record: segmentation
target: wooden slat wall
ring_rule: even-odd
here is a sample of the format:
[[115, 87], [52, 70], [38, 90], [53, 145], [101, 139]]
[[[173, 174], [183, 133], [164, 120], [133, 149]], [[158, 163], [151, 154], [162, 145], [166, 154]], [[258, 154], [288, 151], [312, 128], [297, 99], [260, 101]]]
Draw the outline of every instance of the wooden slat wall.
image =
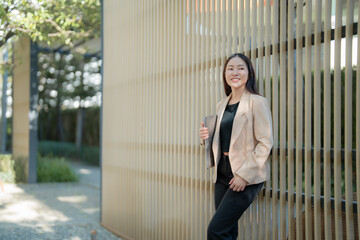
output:
[[[235, 0], [136, 0], [130, 1], [104, 0], [104, 57], [102, 189], [102, 224], [125, 239], [206, 239], [207, 226], [214, 212], [212, 170], [206, 170], [204, 153], [199, 144], [198, 129], [204, 116], [215, 113], [216, 103], [224, 97], [222, 78], [223, 65], [227, 57], [235, 52], [242, 52], [252, 59], [256, 71], [259, 92], [268, 99], [273, 114], [274, 147], [270, 159], [272, 176], [261, 193], [239, 221], [239, 239], [331, 239], [334, 232], [336, 239], [354, 239], [359, 227], [359, 207], [355, 212], [353, 201], [354, 189], [359, 200], [360, 172], [360, 111], [353, 111], [360, 108], [360, 88], [359, 65], [353, 73], [354, 24], [360, 14], [358, 1], [325, 0], [317, 1], [291, 0], [287, 1]], [[342, 26], [346, 28], [345, 36], [346, 42], [345, 49], [341, 46]], [[331, 20], [335, 16], [334, 41], [331, 35]], [[345, 58], [343, 65], [340, 56], [345, 50]], [[341, 67], [345, 66], [345, 75], [341, 74]], [[331, 55], [336, 63], [331, 67]]]

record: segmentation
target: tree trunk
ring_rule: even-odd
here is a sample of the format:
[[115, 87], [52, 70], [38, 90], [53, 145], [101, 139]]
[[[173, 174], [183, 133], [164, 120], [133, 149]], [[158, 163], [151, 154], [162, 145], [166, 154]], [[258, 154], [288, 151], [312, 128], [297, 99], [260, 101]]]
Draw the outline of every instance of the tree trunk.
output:
[[61, 109], [59, 105], [56, 106], [57, 118], [57, 128], [59, 140], [63, 142], [65, 141], [65, 137], [64, 128], [62, 120], [62, 116]]
[[77, 117], [76, 134], [76, 147], [79, 148], [81, 147], [82, 143], [82, 139], [83, 125], [85, 113], [85, 109], [83, 107], [79, 107], [77, 111]]

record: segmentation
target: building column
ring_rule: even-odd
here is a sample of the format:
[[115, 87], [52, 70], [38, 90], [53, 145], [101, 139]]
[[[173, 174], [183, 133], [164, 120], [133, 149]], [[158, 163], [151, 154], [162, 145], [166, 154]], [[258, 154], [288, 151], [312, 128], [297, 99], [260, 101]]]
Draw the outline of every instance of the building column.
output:
[[13, 82], [13, 128], [12, 151], [15, 158], [21, 157], [27, 160], [26, 174], [28, 183], [36, 183], [36, 178], [37, 159], [38, 141], [37, 133], [38, 131], [38, 113], [37, 109], [38, 99], [37, 62], [37, 45], [33, 43], [27, 38], [20, 38], [14, 45], [14, 59]]
[[[7, 131], [7, 120], [6, 116], [7, 106], [7, 94], [6, 96], [8, 77], [8, 71], [6, 67], [5, 66], [4, 73], [0, 74], [2, 78], [1, 101], [1, 111], [0, 138], [0, 153], [5, 154], [6, 152]], [[6, 48], [2, 49], [3, 61], [6, 64], [8, 61], [8, 50], [6, 46], [4, 47]]]

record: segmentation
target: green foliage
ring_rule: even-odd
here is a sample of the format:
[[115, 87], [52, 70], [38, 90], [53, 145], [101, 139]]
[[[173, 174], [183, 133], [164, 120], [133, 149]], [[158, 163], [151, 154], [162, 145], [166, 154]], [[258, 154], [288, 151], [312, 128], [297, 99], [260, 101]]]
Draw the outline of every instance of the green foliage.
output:
[[[69, 165], [64, 158], [53, 157], [51, 156], [42, 157], [38, 154], [37, 165], [37, 182], [71, 182], [78, 181], [78, 176], [74, 174]], [[5, 155], [0, 155], [0, 179], [5, 182], [9, 182], [11, 183], [18, 182], [27, 182], [27, 176], [26, 172], [28, 159], [24, 157], [20, 157], [13, 159], [11, 154], [7, 154]]]
[[75, 144], [68, 142], [46, 141], [39, 141], [39, 153], [44, 156], [49, 155], [57, 157], [64, 157], [64, 158], [80, 160], [87, 163], [94, 165], [99, 166], [100, 151], [98, 147], [87, 146], [83, 146], [79, 148], [76, 148]]
[[99, 165], [100, 151], [98, 147], [88, 146], [82, 146], [80, 149], [79, 154], [79, 158], [83, 161], [92, 165], [100, 166]]
[[0, 157], [0, 177], [3, 181], [12, 183], [17, 182], [17, 183], [22, 182], [27, 182], [27, 162], [28, 162], [27, 158], [23, 157], [18, 157], [14, 159], [11, 154], [1, 154]]
[[96, 82], [90, 81], [91, 78], [96, 77], [100, 77], [100, 64], [99, 59], [95, 58], [86, 59], [81, 55], [73, 53], [71, 54], [50, 53], [46, 54], [41, 53], [39, 56], [39, 63], [38, 61], [39, 68], [38, 72], [39, 84], [39, 100], [40, 110], [47, 112], [52, 108], [64, 108], [64, 101], [79, 102], [80, 107], [84, 107], [84, 100], [92, 97], [100, 91], [100, 82]]
[[78, 181], [78, 177], [71, 169], [69, 165], [65, 160], [64, 158], [60, 158], [48, 156], [43, 157], [39, 156], [38, 155], [37, 168], [37, 182], [73, 182]]
[[7, 182], [13, 183], [15, 182], [15, 178], [14, 161], [11, 155], [9, 154], [1, 154], [0, 157], [0, 180]]
[[27, 168], [28, 158], [24, 157], [16, 157], [14, 163], [14, 168], [16, 176], [15, 178], [17, 183], [20, 182], [27, 182], [27, 176], [28, 178], [27, 172]]
[[[63, 141], [75, 141], [75, 135], [77, 129], [68, 132], [71, 137], [66, 136], [65, 127], [72, 128], [83, 126], [83, 124], [76, 124], [77, 115], [72, 116], [75, 120], [73, 124], [65, 126], [64, 117], [65, 112], [71, 109], [77, 109], [73, 111], [87, 111], [88, 107], [99, 105], [98, 101], [101, 88], [101, 82], [100, 69], [101, 61], [95, 57], [89, 59], [77, 54], [66, 54], [52, 53], [50, 54], [39, 54], [39, 66], [38, 70], [39, 84], [39, 121], [40, 139]], [[84, 123], [84, 118], [82, 117], [79, 123]], [[84, 144], [94, 144], [92, 143], [87, 143], [84, 140]], [[99, 115], [96, 117], [99, 119]]]
[[49, 44], [54, 43], [64, 44], [72, 46], [74, 42], [96, 37], [100, 35], [101, 19], [100, 4], [100, 0], [50, 0], [39, 0], [35, 1], [31, 0], [0, 0], [0, 26], [3, 33], [0, 37], [0, 48], [11, 36], [25, 35], [29, 36], [32, 40]]
[[[95, 146], [99, 146], [100, 134], [100, 107], [93, 107], [91, 108], [86, 108], [83, 129], [83, 145]], [[56, 113], [52, 108], [48, 112], [42, 111], [39, 114], [39, 137], [40, 141], [58, 141], [58, 130], [53, 126], [57, 126], [57, 117]], [[67, 109], [62, 111], [62, 120], [64, 128], [65, 142], [75, 142], [76, 127], [77, 113], [77, 109]]]

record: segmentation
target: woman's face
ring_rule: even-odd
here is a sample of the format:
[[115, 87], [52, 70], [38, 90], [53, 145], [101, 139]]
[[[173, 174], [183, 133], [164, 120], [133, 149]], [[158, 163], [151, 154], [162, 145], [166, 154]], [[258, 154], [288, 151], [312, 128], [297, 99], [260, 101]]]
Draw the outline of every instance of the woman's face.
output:
[[249, 72], [246, 64], [244, 60], [239, 57], [233, 57], [228, 63], [226, 67], [225, 76], [227, 84], [231, 87], [232, 91], [243, 88], [245, 89], [245, 86], [248, 80], [248, 78]]

